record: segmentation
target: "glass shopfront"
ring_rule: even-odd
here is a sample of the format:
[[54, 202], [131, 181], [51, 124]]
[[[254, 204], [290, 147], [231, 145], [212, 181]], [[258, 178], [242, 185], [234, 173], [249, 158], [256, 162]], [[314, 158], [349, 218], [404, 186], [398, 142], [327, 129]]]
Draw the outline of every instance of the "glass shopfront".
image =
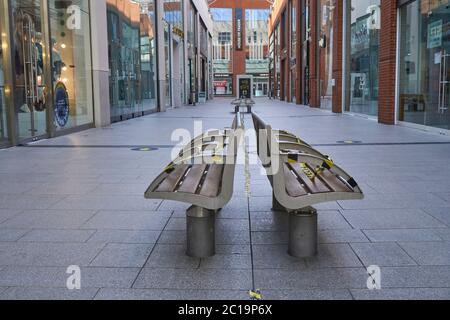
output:
[[450, 130], [450, 124], [450, 5], [449, 0], [433, 1], [416, 0], [403, 5], [400, 9], [400, 61], [399, 66], [400, 72], [399, 109], [399, 120], [407, 122]]
[[334, 13], [334, 0], [321, 0], [319, 9], [320, 17], [320, 37], [319, 48], [320, 62], [319, 66], [320, 70], [320, 90], [321, 108], [328, 109], [332, 109], [333, 69], [333, 37], [334, 23], [333, 19]]
[[[3, 62], [3, 50], [7, 50], [6, 39], [6, 34], [3, 30], [1, 23], [0, 24], [0, 145], [8, 142], [8, 138], [7, 115], [5, 97], [5, 78]], [[2, 8], [0, 8], [0, 16], [3, 16]]]
[[38, 139], [65, 130], [93, 124], [92, 76], [89, 7], [89, 2], [80, 0], [67, 1], [47, 0], [13, 0], [2, 1], [0, 11], [2, 18], [0, 22], [1, 43], [0, 58], [0, 143], [9, 139], [15, 143]]
[[347, 60], [348, 72], [349, 76], [347, 80], [347, 99], [345, 110], [349, 112], [359, 113], [374, 116], [378, 116], [379, 60], [379, 39], [381, 23], [381, 15], [380, 0], [353, 0], [346, 2], [350, 5], [347, 8], [347, 17], [350, 17], [346, 24], [346, 32], [349, 40], [348, 46]]
[[[246, 56], [246, 74], [255, 76], [257, 80], [254, 84], [253, 93], [254, 97], [267, 96], [267, 92], [269, 67], [269, 62], [268, 58], [269, 46], [268, 28], [269, 10], [261, 9], [247, 9], [245, 12]], [[262, 79], [261, 75], [265, 75], [266, 73], [267, 77]]]
[[223, 95], [233, 95], [233, 82], [232, 78], [233, 68], [232, 52], [233, 36], [233, 22], [232, 17], [233, 13], [232, 9], [218, 8], [212, 8], [211, 11], [213, 18], [214, 27], [213, 32], [213, 63], [214, 85], [214, 95], [220, 96]]
[[156, 109], [156, 48], [154, 21], [154, 1], [107, 0], [107, 21], [109, 50], [111, 115], [112, 121], [120, 121], [139, 116]]

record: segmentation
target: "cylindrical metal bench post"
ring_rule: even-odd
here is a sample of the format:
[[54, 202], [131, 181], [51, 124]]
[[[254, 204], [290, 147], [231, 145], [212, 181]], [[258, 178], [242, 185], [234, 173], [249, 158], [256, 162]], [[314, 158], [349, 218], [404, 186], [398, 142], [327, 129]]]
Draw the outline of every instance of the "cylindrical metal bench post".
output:
[[187, 210], [187, 255], [194, 258], [205, 258], [215, 256], [215, 213], [216, 212], [195, 206], [193, 206]]
[[289, 255], [299, 258], [314, 257], [318, 252], [318, 219], [317, 210], [311, 207], [309, 207], [290, 213], [289, 220], [289, 247], [288, 251]]

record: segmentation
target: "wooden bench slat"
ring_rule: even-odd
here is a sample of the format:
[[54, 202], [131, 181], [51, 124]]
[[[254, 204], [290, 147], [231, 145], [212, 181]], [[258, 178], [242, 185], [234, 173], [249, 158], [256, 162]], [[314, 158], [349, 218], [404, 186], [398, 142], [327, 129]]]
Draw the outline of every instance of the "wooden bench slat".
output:
[[323, 171], [320, 175], [319, 173], [320, 179], [321, 178], [326, 181], [327, 184], [332, 188], [334, 192], [354, 192], [349, 187], [334, 174], [331, 172], [327, 170]]
[[155, 191], [156, 192], [173, 192], [181, 180], [184, 176], [189, 167], [188, 165], [181, 165], [176, 167], [174, 171], [167, 176], [165, 180], [161, 183]]
[[[330, 192], [331, 191], [321, 180], [317, 178], [312, 181], [304, 172], [300, 164], [292, 164], [292, 168], [294, 169], [296, 173], [301, 179], [313, 194]], [[310, 168], [313, 172], [314, 172], [314, 170]]]
[[205, 171], [207, 167], [207, 165], [194, 165], [189, 172], [183, 181], [182, 185], [179, 187], [178, 192], [190, 193], [195, 194], [201, 181]]
[[307, 195], [307, 193], [302, 186], [300, 182], [294, 175], [294, 174], [288, 164], [284, 164], [284, 170], [286, 189], [287, 193], [292, 197], [298, 197], [302, 196]]
[[224, 169], [224, 165], [218, 164], [214, 164], [210, 166], [204, 182], [200, 192], [200, 196], [201, 195], [208, 197], [214, 197], [218, 196], [221, 187], [222, 177]]

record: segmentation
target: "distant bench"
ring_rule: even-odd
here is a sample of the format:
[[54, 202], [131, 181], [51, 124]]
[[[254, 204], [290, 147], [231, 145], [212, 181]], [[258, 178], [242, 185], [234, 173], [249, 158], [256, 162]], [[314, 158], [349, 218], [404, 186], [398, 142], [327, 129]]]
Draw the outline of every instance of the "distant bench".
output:
[[235, 108], [235, 113], [237, 113], [241, 111], [241, 108], [245, 108], [247, 109], [247, 113], [251, 114], [252, 112], [252, 107], [256, 104], [254, 103], [256, 102], [251, 99], [243, 98], [241, 99], [237, 99], [232, 101], [231, 103]]
[[323, 154], [293, 134], [282, 130], [275, 130], [259, 116], [253, 113], [252, 116], [257, 136], [258, 154], [267, 172], [268, 177], [273, 189], [273, 211], [290, 212], [289, 225], [289, 254], [296, 257], [309, 257], [317, 254], [318, 246], [318, 228], [317, 211], [310, 206], [320, 203], [341, 200], [364, 199], [364, 194], [354, 179], [338, 166], [327, 156]]
[[232, 199], [238, 143], [240, 138], [239, 132], [243, 127], [241, 114], [237, 113], [230, 129], [211, 131], [197, 137], [181, 150], [178, 157], [166, 167], [164, 171], [153, 181], [145, 194], [146, 199], [155, 199], [170, 200], [188, 203], [192, 205], [187, 211], [187, 255], [192, 257], [201, 258], [209, 257], [215, 255], [215, 215]]

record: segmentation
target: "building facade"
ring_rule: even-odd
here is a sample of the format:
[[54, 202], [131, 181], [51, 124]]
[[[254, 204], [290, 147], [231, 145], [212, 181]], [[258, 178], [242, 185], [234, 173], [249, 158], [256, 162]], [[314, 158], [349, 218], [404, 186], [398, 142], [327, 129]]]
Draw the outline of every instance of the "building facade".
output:
[[213, 45], [214, 95], [219, 96], [241, 96], [243, 92], [252, 97], [269, 96], [269, 62], [268, 57], [269, 47], [268, 26], [269, 10], [270, 2], [263, 0], [244, 1], [230, 0], [210, 1], [211, 12], [213, 19]]
[[213, 93], [212, 78], [212, 21], [206, 0], [2, 0], [0, 4], [0, 147], [17, 145], [45, 138], [49, 138], [94, 127], [106, 126], [113, 122], [124, 120], [211, 98]]
[[272, 5], [269, 22], [270, 46], [270, 85], [276, 98], [317, 108], [331, 109], [336, 113], [346, 112], [378, 119], [381, 124], [403, 124], [448, 133], [450, 128], [450, 0], [278, 0]]

